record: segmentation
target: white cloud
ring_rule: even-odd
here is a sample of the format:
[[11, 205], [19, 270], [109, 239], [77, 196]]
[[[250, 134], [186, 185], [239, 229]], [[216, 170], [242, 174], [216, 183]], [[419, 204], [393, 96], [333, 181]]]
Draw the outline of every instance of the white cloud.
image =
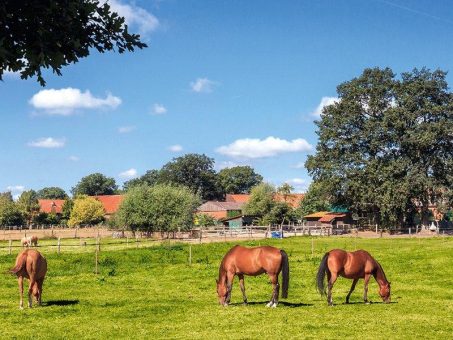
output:
[[339, 102], [339, 98], [335, 97], [322, 97], [321, 101], [317, 108], [311, 114], [311, 116], [318, 118], [320, 118], [322, 111], [325, 106], [331, 105], [335, 103]]
[[133, 168], [130, 169], [120, 173], [119, 176], [120, 178], [127, 179], [131, 179], [137, 177], [137, 170]]
[[28, 143], [28, 146], [32, 147], [45, 148], [61, 148], [65, 146], [65, 140], [64, 138], [60, 139], [56, 139], [52, 137], [49, 137], [45, 138], [40, 138], [35, 140]]
[[270, 136], [263, 140], [247, 138], [243, 139], [239, 139], [226, 146], [222, 146], [216, 149], [218, 153], [232, 157], [243, 158], [260, 158], [276, 156], [283, 153], [309, 151], [313, 148], [306, 140], [301, 138], [290, 141]]
[[132, 132], [137, 127], [133, 126], [121, 126], [123, 127], [119, 127], [118, 130], [119, 133], [124, 134]]
[[153, 106], [152, 114], [157, 115], [161, 115], [167, 113], [167, 109], [161, 104], [155, 103]]
[[144, 9], [133, 4], [126, 4], [118, 0], [110, 0], [108, 2], [111, 7], [112, 11], [116, 12], [121, 16], [125, 18], [125, 21], [129, 26], [136, 27], [141, 35], [146, 35], [156, 30], [159, 25], [159, 20], [152, 14]]
[[295, 178], [284, 181], [293, 187], [295, 192], [306, 192], [308, 188], [310, 182], [308, 180], [300, 178]]
[[70, 161], [76, 162], [80, 160], [80, 158], [76, 156], [73, 155], [68, 158]]
[[297, 164], [293, 166], [293, 168], [300, 169], [306, 168], [305, 167], [305, 163], [303, 162], [298, 162]]
[[7, 186], [6, 189], [7, 191], [11, 192], [11, 196], [12, 195], [14, 200], [17, 200], [20, 196], [25, 190], [25, 187], [22, 185], [16, 185], [14, 186]]
[[193, 92], [200, 93], [208, 93], [212, 92], [214, 88], [218, 83], [214, 81], [212, 81], [207, 78], [197, 78], [195, 81], [190, 83], [190, 86]]
[[74, 113], [79, 109], [94, 109], [109, 108], [114, 109], [121, 104], [121, 99], [109, 93], [105, 98], [94, 97], [87, 89], [84, 93], [79, 89], [71, 88], [56, 89], [42, 90], [35, 94], [28, 102], [35, 108], [49, 115], [70, 115]]
[[168, 150], [170, 150], [172, 152], [180, 152], [184, 149], [183, 148], [181, 145], [175, 144], [177, 145], [173, 145], [169, 147], [168, 146]]

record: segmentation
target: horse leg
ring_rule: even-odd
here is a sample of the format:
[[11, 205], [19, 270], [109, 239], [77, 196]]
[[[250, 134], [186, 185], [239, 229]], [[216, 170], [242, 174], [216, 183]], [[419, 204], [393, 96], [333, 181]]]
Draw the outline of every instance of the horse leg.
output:
[[350, 296], [354, 290], [356, 285], [358, 281], [358, 279], [354, 279], [352, 285], [348, 294], [346, 298], [346, 303], [349, 304], [349, 300]]
[[36, 282], [33, 277], [30, 277], [30, 282], [28, 292], [28, 307], [31, 308], [32, 308], [32, 304], [33, 288]]
[[227, 273], [227, 293], [225, 301], [225, 306], [229, 304], [231, 299], [232, 289], [232, 287], [235, 273]]
[[367, 297], [368, 289], [368, 284], [371, 277], [371, 274], [365, 274], [364, 283], [364, 297], [363, 295], [364, 302], [368, 304], [369, 302]]
[[18, 277], [18, 282], [20, 297], [20, 309], [23, 309], [23, 277], [21, 276]]
[[329, 306], [333, 306], [332, 291], [333, 286], [338, 276], [338, 274], [334, 272], [334, 273], [331, 272], [329, 276], [328, 274], [328, 292], [327, 296], [328, 304]]
[[41, 298], [42, 296], [42, 289], [44, 278], [37, 280], [38, 292], [38, 305], [41, 306], [42, 304]]
[[277, 307], [278, 303], [279, 290], [278, 275], [269, 275], [273, 287], [273, 291], [272, 296], [270, 302], [265, 306], [270, 307]]
[[247, 299], [245, 291], [244, 279], [244, 275], [242, 274], [240, 274], [239, 276], [238, 274], [240, 286], [242, 292], [244, 304], [247, 304]]

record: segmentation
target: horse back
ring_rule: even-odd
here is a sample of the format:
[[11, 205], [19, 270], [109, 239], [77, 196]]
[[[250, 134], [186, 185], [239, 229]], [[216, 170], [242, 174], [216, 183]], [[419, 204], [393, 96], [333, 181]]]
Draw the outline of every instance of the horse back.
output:
[[365, 277], [365, 274], [370, 274], [374, 272], [376, 264], [376, 262], [372, 256], [368, 252], [364, 250], [359, 250], [352, 252], [348, 252], [341, 250], [337, 250], [334, 252], [335, 256], [335, 260], [330, 261], [331, 256], [330, 255], [333, 252], [329, 252], [329, 267], [330, 269], [330, 262], [334, 262], [334, 266], [336, 266], [336, 271], [342, 276], [353, 279], [354, 278], [361, 278]]
[[270, 246], [266, 246], [250, 248], [240, 246], [236, 246], [230, 254], [230, 261], [226, 261], [233, 267], [228, 270], [234, 271], [236, 274], [255, 275], [259, 275], [265, 273], [278, 273], [281, 268], [281, 259], [282, 257], [279, 249]]

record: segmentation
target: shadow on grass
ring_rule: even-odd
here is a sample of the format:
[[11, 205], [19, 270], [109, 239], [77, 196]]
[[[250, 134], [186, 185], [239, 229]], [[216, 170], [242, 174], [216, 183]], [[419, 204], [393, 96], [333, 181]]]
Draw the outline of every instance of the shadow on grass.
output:
[[[313, 306], [313, 304], [298, 303], [294, 303], [283, 301], [279, 301], [278, 305], [292, 308], [301, 307]], [[270, 301], [261, 301], [259, 302], [248, 302], [247, 305], [265, 305]], [[247, 306], [243, 303], [230, 303], [230, 306]]]
[[43, 302], [43, 306], [62, 306], [75, 305], [79, 304], [79, 300], [78, 299], [76, 300], [52, 300], [45, 302]]
[[[348, 303], [344, 302], [337, 305], [367, 305], [367, 304], [363, 302], [364, 301], [356, 301], [354, 302], [350, 302]], [[394, 301], [387, 303], [385, 303], [381, 301], [371, 302], [371, 300], [368, 304], [369, 305], [376, 304], [396, 304], [399, 302]]]

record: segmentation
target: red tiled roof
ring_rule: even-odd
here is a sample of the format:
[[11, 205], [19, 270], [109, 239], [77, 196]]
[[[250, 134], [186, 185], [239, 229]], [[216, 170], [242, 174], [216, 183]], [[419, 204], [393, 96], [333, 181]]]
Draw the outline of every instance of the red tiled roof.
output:
[[64, 199], [38, 199], [38, 202], [40, 206], [40, 212], [49, 213], [53, 212], [56, 213], [62, 213], [62, 207], [65, 201]]
[[304, 198], [305, 194], [299, 194], [293, 193], [295, 194], [289, 194], [285, 195], [277, 193], [274, 197], [274, 200], [278, 202], [285, 202], [287, 203], [294, 208], [297, 208], [300, 204], [300, 203]]
[[218, 211], [241, 210], [244, 204], [245, 203], [235, 202], [226, 202], [212, 201], [208, 201], [198, 207], [197, 211], [199, 212]]
[[124, 197], [123, 195], [101, 195], [97, 196], [91, 196], [98, 200], [102, 203], [106, 214], [111, 214], [116, 213]]
[[324, 223], [329, 223], [335, 219], [336, 218], [341, 218], [346, 216], [346, 214], [342, 213], [335, 214], [331, 213], [325, 215], [319, 219], [319, 222]]
[[228, 202], [248, 203], [250, 196], [250, 194], [226, 194], [225, 201]]

